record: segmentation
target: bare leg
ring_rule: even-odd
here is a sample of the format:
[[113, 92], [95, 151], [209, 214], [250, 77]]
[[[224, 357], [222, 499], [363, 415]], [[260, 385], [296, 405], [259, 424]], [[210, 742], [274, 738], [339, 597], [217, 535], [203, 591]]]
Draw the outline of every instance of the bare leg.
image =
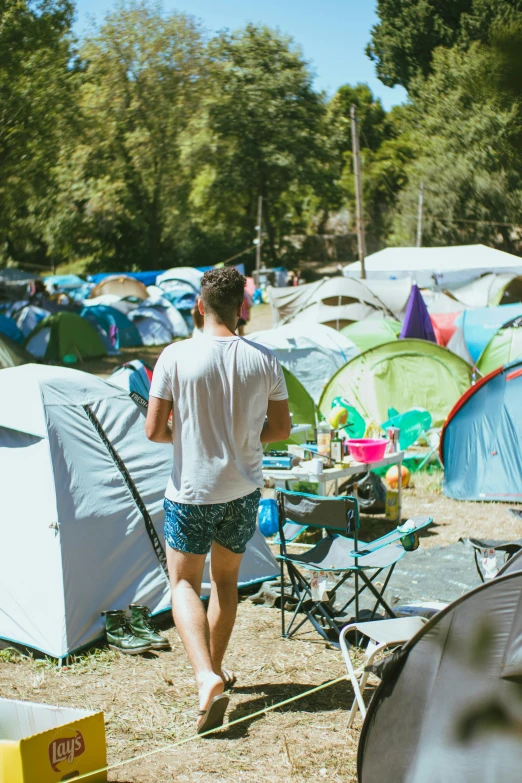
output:
[[223, 676], [222, 663], [234, 625], [236, 617], [238, 600], [238, 574], [241, 562], [242, 556], [234, 553], [214, 541], [211, 551], [211, 595], [207, 614], [210, 633], [210, 645], [211, 659], [214, 672]]
[[200, 598], [202, 575], [206, 556], [184, 553], [167, 546], [167, 560], [172, 593], [173, 618], [177, 629], [194, 670], [199, 693], [200, 709], [206, 709], [213, 698], [224, 691], [223, 679], [214, 671], [211, 658], [209, 626], [206, 613]]

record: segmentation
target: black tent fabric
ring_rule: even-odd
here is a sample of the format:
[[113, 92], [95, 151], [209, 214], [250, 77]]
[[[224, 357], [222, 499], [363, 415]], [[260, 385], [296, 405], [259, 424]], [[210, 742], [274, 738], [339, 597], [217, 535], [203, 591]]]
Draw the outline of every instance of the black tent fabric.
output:
[[512, 558], [497, 577], [460, 598], [430, 620], [419, 633], [396, 653], [382, 674], [383, 678], [373, 697], [363, 726], [358, 753], [358, 781], [362, 783], [495, 783], [521, 779], [522, 749], [522, 552]]

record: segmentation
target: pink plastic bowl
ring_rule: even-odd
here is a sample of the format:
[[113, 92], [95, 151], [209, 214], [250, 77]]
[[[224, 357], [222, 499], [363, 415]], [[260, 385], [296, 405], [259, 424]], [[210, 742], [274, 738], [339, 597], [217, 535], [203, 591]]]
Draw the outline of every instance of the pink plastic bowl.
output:
[[376, 462], [383, 459], [388, 441], [385, 439], [352, 439], [348, 440], [348, 446], [350, 454], [356, 461], [363, 463]]

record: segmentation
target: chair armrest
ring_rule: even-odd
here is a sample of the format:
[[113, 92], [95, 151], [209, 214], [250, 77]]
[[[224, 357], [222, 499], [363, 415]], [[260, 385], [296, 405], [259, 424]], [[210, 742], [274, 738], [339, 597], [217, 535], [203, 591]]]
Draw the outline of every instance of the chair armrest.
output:
[[408, 522], [412, 522], [416, 525], [410, 530], [406, 531], [400, 531], [396, 528], [387, 534], [372, 542], [362, 544], [364, 547], [357, 550], [352, 550], [350, 554], [354, 558], [359, 557], [363, 557], [382, 548], [398, 541], [405, 536], [417, 532], [433, 523], [433, 518], [423, 516], [409, 518]]

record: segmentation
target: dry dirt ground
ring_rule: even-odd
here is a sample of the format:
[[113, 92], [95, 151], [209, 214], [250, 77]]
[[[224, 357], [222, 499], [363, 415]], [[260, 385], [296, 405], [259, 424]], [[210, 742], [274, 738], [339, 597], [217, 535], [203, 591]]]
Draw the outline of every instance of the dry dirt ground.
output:
[[[197, 740], [146, 759], [134, 761], [109, 772], [108, 780], [123, 783], [209, 783], [270, 783], [277, 780], [298, 783], [325, 780], [346, 783], [356, 781], [356, 758], [359, 724], [351, 732], [346, 729], [347, 710], [351, 704], [352, 692], [346, 681], [220, 733], [211, 739]], [[0, 651], [0, 695], [55, 704], [82, 706], [105, 712], [109, 763], [113, 764], [193, 735], [196, 707], [193, 677], [174, 628], [166, 629], [173, 651], [141, 657], [127, 657], [100, 647], [77, 658], [62, 670], [49, 660], [25, 658], [9, 650]], [[281, 640], [279, 610], [254, 606], [247, 598], [241, 602], [227, 665], [237, 673], [238, 683], [232, 694], [227, 718], [231, 721], [292, 697], [345, 673], [341, 655], [309, 632], [291, 640]], [[436, 522], [422, 537], [421, 547], [444, 546], [471, 534], [484, 537], [514, 539], [522, 536], [521, 524], [508, 514], [504, 504], [459, 503], [443, 497], [440, 488], [440, 474], [416, 476], [411, 487], [404, 493], [404, 517], [415, 514], [429, 514]], [[371, 539], [390, 527], [381, 518], [364, 517], [361, 537]], [[270, 327], [269, 307], [254, 308], [252, 329]], [[141, 357], [153, 365], [160, 349], [125, 351], [125, 358]], [[107, 376], [121, 358], [82, 367]]]

